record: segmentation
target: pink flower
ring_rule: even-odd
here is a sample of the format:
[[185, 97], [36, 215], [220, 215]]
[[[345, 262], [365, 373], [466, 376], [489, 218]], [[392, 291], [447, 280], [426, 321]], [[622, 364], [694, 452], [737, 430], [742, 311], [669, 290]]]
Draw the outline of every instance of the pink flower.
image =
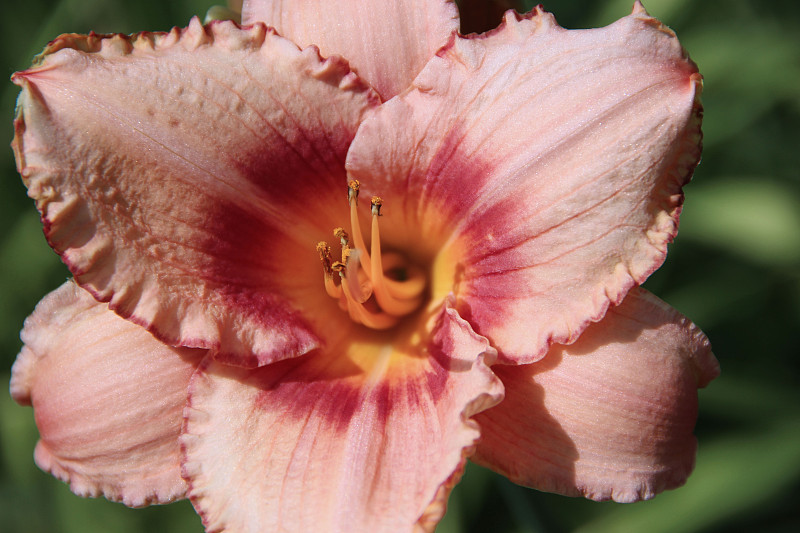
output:
[[13, 368], [11, 394], [20, 404], [32, 404], [40, 434], [35, 461], [83, 496], [101, 496], [136, 506], [190, 497], [208, 531], [432, 531], [469, 457], [527, 486], [600, 500], [634, 501], [683, 484], [694, 464], [697, 389], [719, 374], [706, 337], [692, 323], [638, 286], [661, 264], [677, 227], [682, 191], [700, 157], [700, 76], [672, 33], [636, 4], [631, 15], [606, 28], [567, 32], [539, 8], [525, 16], [508, 13], [498, 30], [461, 38], [455, 4], [441, 0], [289, 2], [245, 1], [242, 28], [230, 22], [198, 23], [164, 34], [60, 36], [14, 82], [21, 86], [14, 147], [20, 172], [43, 217], [45, 235], [76, 278], [43, 299], [24, 326], [23, 348]]

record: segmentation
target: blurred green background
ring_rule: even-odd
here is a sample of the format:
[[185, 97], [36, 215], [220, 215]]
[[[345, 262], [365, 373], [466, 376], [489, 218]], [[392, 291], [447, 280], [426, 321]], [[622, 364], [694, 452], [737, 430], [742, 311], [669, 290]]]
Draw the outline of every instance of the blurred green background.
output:
[[[667, 263], [647, 283], [647, 287], [694, 320], [709, 335], [724, 372], [720, 378], [700, 393], [699, 450], [696, 470], [685, 487], [643, 503], [624, 505], [566, 498], [521, 488], [483, 469], [471, 466], [452, 496], [448, 513], [438, 532], [492, 532], [795, 532], [800, 530], [800, 393], [798, 389], [800, 310], [800, 82], [800, 2], [743, 0], [646, 0], [646, 8], [675, 30], [705, 77], [705, 152], [689, 187], [678, 240], [671, 247]], [[66, 486], [36, 469], [31, 456], [37, 436], [31, 409], [16, 406], [7, 394], [0, 392], [0, 532], [199, 532], [203, 530], [189, 503], [134, 510], [102, 500], [85, 500], [72, 495]], [[48, 41], [63, 32], [129, 32], [166, 29], [185, 24], [193, 14], [203, 15], [213, 0], [26, 0], [6, 9], [0, 21], [0, 55], [4, 76], [25, 68]], [[13, 360], [20, 347], [18, 330], [39, 299], [69, 275], [44, 240], [38, 216], [16, 172], [10, 148], [0, 151], [0, 382], [7, 385]], [[631, 0], [548, 0], [544, 4], [566, 28], [603, 26], [630, 12]], [[13, 136], [11, 123], [17, 88], [7, 81], [0, 89], [0, 113], [6, 125], [0, 143], [6, 147]], [[492, 26], [483, 10], [469, 24]], [[491, 1], [491, 12], [513, 1]], [[534, 2], [518, 2], [526, 11]]]

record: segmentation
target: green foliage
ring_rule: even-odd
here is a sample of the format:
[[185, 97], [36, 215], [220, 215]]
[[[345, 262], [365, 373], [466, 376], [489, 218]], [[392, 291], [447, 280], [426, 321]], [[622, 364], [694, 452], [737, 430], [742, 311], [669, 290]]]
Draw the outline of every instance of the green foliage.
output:
[[[701, 393], [697, 469], [686, 487], [641, 504], [621, 505], [564, 498], [518, 487], [483, 469], [471, 466], [455, 492], [440, 532], [629, 532], [792, 531], [800, 529], [796, 508], [800, 486], [800, 398], [797, 388], [800, 321], [800, 35], [800, 3], [785, 1], [730, 0], [726, 1], [646, 0], [645, 6], [675, 30], [705, 76], [705, 153], [687, 193], [680, 234], [664, 267], [649, 280], [647, 286], [694, 320], [706, 331], [722, 364], [723, 376]], [[203, 530], [189, 503], [135, 510], [101, 500], [84, 500], [72, 495], [67, 487], [35, 469], [31, 456], [37, 435], [30, 409], [16, 406], [5, 393], [0, 398], [0, 532], [198, 532]], [[44, 240], [32, 202], [27, 199], [9, 150], [0, 151], [0, 296], [0, 382], [8, 384], [9, 370], [20, 345], [17, 331], [40, 297], [60, 284], [69, 275]], [[28, 0], [16, 3], [0, 21], [0, 58], [7, 74], [26, 67], [48, 40], [63, 32], [165, 30], [174, 25], [185, 25], [191, 15], [203, 16], [212, 1]], [[551, 0], [544, 3], [565, 27], [590, 27], [609, 23], [629, 12], [632, 0], [584, 1]], [[2, 144], [9, 144], [16, 87], [8, 83], [0, 89], [0, 105], [6, 126]]]

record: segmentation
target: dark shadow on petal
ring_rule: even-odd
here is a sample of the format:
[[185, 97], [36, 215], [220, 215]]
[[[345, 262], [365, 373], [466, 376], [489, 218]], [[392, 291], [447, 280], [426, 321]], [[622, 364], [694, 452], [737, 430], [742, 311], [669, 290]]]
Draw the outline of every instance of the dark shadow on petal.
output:
[[575, 464], [579, 457], [578, 450], [559, 422], [549, 414], [545, 406], [545, 389], [534, 382], [535, 375], [558, 365], [562, 359], [561, 350], [551, 352], [539, 363], [520, 366], [495, 365], [492, 369], [502, 380], [506, 388], [506, 397], [499, 405], [477, 415], [475, 419], [481, 426], [482, 437], [472, 461], [489, 468], [509, 478], [513, 482], [540, 490], [577, 496], [575, 485]]

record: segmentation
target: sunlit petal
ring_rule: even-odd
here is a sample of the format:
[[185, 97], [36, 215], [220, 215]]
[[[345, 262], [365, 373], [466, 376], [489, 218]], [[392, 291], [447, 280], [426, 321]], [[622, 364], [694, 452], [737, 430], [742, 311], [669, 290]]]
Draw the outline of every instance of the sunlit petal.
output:
[[595, 499], [627, 502], [652, 498], [656, 493], [682, 485], [694, 466], [696, 443], [693, 431], [697, 415], [697, 388], [705, 386], [720, 373], [706, 337], [688, 320], [643, 289], [633, 289], [619, 307], [611, 308], [603, 320], [589, 327], [574, 345], [553, 347], [543, 360], [532, 365], [492, 367], [507, 387], [505, 401], [477, 417], [483, 434], [475, 460], [508, 476], [513, 481], [539, 489]]
[[459, 26], [458, 12], [452, 0], [255, 0], [244, 3], [242, 17], [245, 24], [261, 21], [276, 28], [279, 33], [301, 46], [317, 45], [324, 56], [336, 54], [345, 57], [360, 76], [371, 84], [387, 100], [406, 89], [428, 60], [448, 39]]
[[19, 99], [14, 146], [21, 175], [42, 214], [47, 238], [82, 285], [119, 314], [147, 327], [168, 344], [218, 349], [221, 358], [243, 365], [255, 365], [302, 353], [315, 346], [316, 338], [286, 299], [285, 288], [277, 278], [278, 268], [287, 264], [298, 241], [304, 246], [307, 232], [330, 218], [325, 208], [344, 180], [343, 163], [346, 150], [364, 111], [377, 103], [377, 96], [338, 59], [322, 60], [314, 49], [302, 50], [258, 24], [242, 31], [231, 22], [217, 22], [203, 28], [195, 18], [188, 28], [164, 34], [139, 34], [132, 37], [64, 35], [50, 44], [35, 66], [12, 77], [23, 89]]
[[664, 260], [667, 243], [674, 237], [683, 197], [681, 190], [700, 157], [700, 109], [698, 101], [701, 79], [672, 32], [636, 6], [633, 14], [603, 29], [568, 31], [558, 26], [551, 15], [537, 10], [525, 17], [507, 13], [503, 26], [487, 35], [458, 38], [437, 54], [414, 82], [415, 90], [384, 105], [362, 125], [347, 156], [350, 175], [386, 198], [404, 198], [403, 219], [416, 221], [430, 235], [450, 232], [459, 312], [498, 349], [500, 362], [530, 363], [543, 356], [551, 342], [572, 342], [591, 321], [600, 319], [610, 304], [619, 302], [633, 285], [643, 281]]
[[189, 379], [207, 351], [170, 348], [156, 340], [145, 330], [117, 316], [72, 282], [68, 282], [42, 300], [27, 321], [21, 336], [25, 344], [13, 368], [10, 393], [18, 403], [32, 405], [41, 438], [36, 448], [35, 459], [39, 466], [69, 484], [72, 491], [81, 496], [102, 496], [132, 506], [167, 502], [184, 497], [187, 487], [180, 475], [180, 450], [178, 442]]
[[186, 451], [184, 473], [192, 487], [189, 494], [209, 530], [248, 532], [272, 531], [383, 532], [413, 531], [415, 524], [430, 532], [443, 514], [445, 500], [480, 432], [469, 417], [495, 404], [502, 398], [502, 386], [484, 363], [494, 357], [493, 349], [449, 308], [440, 314], [438, 326], [425, 344], [370, 346], [357, 337], [348, 352], [316, 353], [254, 370], [238, 370], [207, 361], [192, 381], [186, 427], [182, 441]]

